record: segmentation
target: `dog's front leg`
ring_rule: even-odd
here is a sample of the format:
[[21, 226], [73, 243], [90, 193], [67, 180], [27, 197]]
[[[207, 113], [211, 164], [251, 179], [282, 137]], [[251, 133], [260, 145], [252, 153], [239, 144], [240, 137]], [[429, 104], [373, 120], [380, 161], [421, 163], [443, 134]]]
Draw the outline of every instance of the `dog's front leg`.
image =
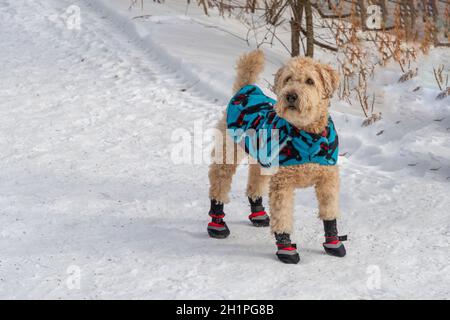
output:
[[269, 198], [270, 211], [271, 221], [271, 231], [274, 233], [284, 233], [291, 234], [293, 229], [293, 210], [294, 190], [293, 186], [280, 184], [276, 181], [271, 181], [270, 185]]
[[321, 220], [323, 220], [325, 236], [325, 241], [323, 244], [324, 248], [327, 253], [335, 256], [342, 257], [346, 255], [346, 251], [344, 246], [341, 241], [346, 240], [346, 236], [342, 237], [338, 236], [337, 223], [336, 219], [339, 217], [339, 172], [338, 167], [327, 167], [320, 176], [318, 181], [315, 186], [316, 194], [319, 205], [319, 216]]
[[334, 167], [322, 167], [316, 184], [315, 185], [315, 189], [319, 207], [319, 218], [323, 220], [333, 220], [339, 217], [339, 174], [338, 167], [332, 166]]
[[290, 235], [292, 233], [293, 223], [294, 186], [287, 181], [287, 179], [283, 179], [283, 173], [278, 173], [270, 180], [270, 186], [269, 197], [270, 203], [271, 231], [275, 234], [277, 249], [278, 249], [276, 254], [280, 261], [293, 264], [298, 263], [300, 259], [296, 248], [296, 244], [291, 242]]

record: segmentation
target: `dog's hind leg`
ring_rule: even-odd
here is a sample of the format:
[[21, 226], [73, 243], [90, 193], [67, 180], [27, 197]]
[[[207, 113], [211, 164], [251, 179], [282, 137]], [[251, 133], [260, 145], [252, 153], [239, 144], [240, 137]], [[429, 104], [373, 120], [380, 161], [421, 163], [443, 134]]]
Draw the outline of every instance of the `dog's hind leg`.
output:
[[[210, 184], [209, 195], [211, 202], [211, 207], [209, 213], [212, 219], [208, 226], [208, 232], [211, 237], [220, 238], [224, 238], [228, 236], [230, 232], [226, 224], [223, 220], [225, 215], [223, 211], [223, 204], [229, 202], [229, 192], [231, 188], [232, 178], [235, 173], [239, 163], [245, 155], [245, 153], [242, 148], [236, 145], [227, 134], [226, 114], [225, 112], [217, 127], [220, 137], [216, 137], [216, 144], [212, 154], [212, 163], [209, 169], [209, 176]], [[237, 63], [237, 73], [233, 88], [234, 93], [244, 86], [256, 82], [258, 75], [262, 72], [264, 65], [264, 53], [260, 50], [255, 50], [240, 57]]]
[[216, 238], [226, 238], [230, 233], [226, 224], [223, 220], [225, 214], [223, 210], [223, 205], [229, 202], [229, 192], [231, 188], [232, 179], [240, 162], [246, 153], [227, 136], [225, 118], [223, 118], [219, 123], [217, 127], [216, 143], [212, 153], [212, 162], [210, 166], [208, 175], [210, 183], [209, 194], [211, 205], [209, 213], [212, 219], [207, 229], [210, 236]]
[[267, 194], [268, 185], [270, 180], [270, 175], [266, 175], [262, 174], [261, 167], [259, 164], [249, 164], [249, 168], [247, 188], [247, 196], [249, 200], [251, 211], [249, 218], [253, 225], [259, 227], [265, 227], [270, 225], [270, 219], [263, 205], [262, 197]]
[[231, 188], [232, 179], [236, 171], [237, 167], [246, 154], [244, 150], [233, 142], [231, 138], [227, 135], [225, 115], [219, 122], [217, 126], [217, 133], [215, 139], [215, 144], [211, 154], [212, 159], [208, 174], [210, 183], [209, 194], [210, 199], [222, 203], [229, 203], [229, 192]]
[[341, 241], [346, 240], [346, 236], [339, 236], [338, 233], [336, 220], [339, 216], [339, 173], [337, 167], [331, 167], [319, 179], [319, 180], [315, 186], [315, 190], [319, 205], [319, 218], [323, 220], [325, 236], [325, 241], [323, 244], [325, 251], [329, 254], [335, 256], [342, 257], [346, 255], [346, 249]]
[[209, 168], [209, 175], [208, 173], [210, 184], [209, 195], [210, 199], [218, 202], [223, 204], [229, 202], [229, 192], [231, 188], [232, 180], [237, 168], [237, 164], [220, 164], [212, 163]]

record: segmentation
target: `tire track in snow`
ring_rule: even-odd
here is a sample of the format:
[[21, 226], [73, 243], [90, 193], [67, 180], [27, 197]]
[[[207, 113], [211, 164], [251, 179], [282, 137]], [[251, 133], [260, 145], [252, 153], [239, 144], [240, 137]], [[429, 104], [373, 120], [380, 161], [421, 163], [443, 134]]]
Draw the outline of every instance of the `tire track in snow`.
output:
[[[198, 220], [192, 219], [193, 212], [187, 217], [179, 217], [179, 212], [198, 198], [199, 184], [191, 169], [184, 167], [167, 170], [169, 161], [170, 131], [180, 127], [192, 127], [192, 122], [205, 115], [204, 111], [216, 106], [188, 92], [179, 92], [186, 85], [175, 73], [171, 73], [118, 32], [110, 22], [91, 12], [83, 3], [79, 3], [82, 15], [81, 30], [68, 30], [60, 19], [48, 19], [63, 12], [73, 1], [54, 1], [38, 2], [16, 1], [0, 13], [0, 25], [5, 32], [0, 37], [3, 47], [1, 59], [4, 73], [0, 94], [3, 99], [0, 123], [2, 152], [0, 191], [2, 238], [1, 249], [4, 255], [0, 268], [5, 290], [1, 293], [9, 297], [107, 296], [117, 294], [107, 288], [133, 287], [135, 296], [149, 294], [148, 280], [164, 277], [167, 273], [166, 264], [176, 270], [175, 276], [180, 279], [187, 270], [184, 266], [176, 266], [176, 255], [195, 256], [203, 246], [191, 235], [194, 226], [203, 227], [203, 214]], [[81, 291], [68, 291], [64, 285], [65, 271], [70, 264], [80, 265], [89, 279]], [[144, 281], [135, 278], [133, 270], [136, 266], [145, 272]], [[191, 254], [185, 247], [191, 243], [194, 247]], [[191, 258], [192, 268], [201, 262]], [[133, 263], [127, 261], [130, 255], [135, 257]], [[168, 238], [177, 239], [166, 244]], [[99, 275], [97, 270], [106, 270]]]

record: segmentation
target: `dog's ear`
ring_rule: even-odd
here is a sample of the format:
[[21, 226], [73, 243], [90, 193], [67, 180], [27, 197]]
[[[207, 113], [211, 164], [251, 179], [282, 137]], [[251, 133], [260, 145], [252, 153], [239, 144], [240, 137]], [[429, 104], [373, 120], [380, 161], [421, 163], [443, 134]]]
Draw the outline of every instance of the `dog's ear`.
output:
[[274, 93], [277, 93], [277, 90], [280, 78], [284, 71], [286, 67], [284, 66], [282, 66], [276, 73], [274, 77], [274, 82], [273, 89]]
[[326, 64], [317, 64], [316, 67], [322, 82], [326, 97], [328, 98], [332, 97], [333, 93], [336, 91], [339, 86], [340, 81], [340, 77], [337, 71], [333, 69], [330, 65]]

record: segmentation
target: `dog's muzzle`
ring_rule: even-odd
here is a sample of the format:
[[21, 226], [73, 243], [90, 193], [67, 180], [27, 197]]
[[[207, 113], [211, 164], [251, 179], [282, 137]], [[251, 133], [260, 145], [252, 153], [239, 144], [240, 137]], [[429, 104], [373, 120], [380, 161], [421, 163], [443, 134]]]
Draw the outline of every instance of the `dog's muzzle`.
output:
[[286, 96], [286, 101], [287, 101], [289, 105], [294, 105], [298, 98], [298, 96], [295, 92], [293, 93], [287, 93]]

